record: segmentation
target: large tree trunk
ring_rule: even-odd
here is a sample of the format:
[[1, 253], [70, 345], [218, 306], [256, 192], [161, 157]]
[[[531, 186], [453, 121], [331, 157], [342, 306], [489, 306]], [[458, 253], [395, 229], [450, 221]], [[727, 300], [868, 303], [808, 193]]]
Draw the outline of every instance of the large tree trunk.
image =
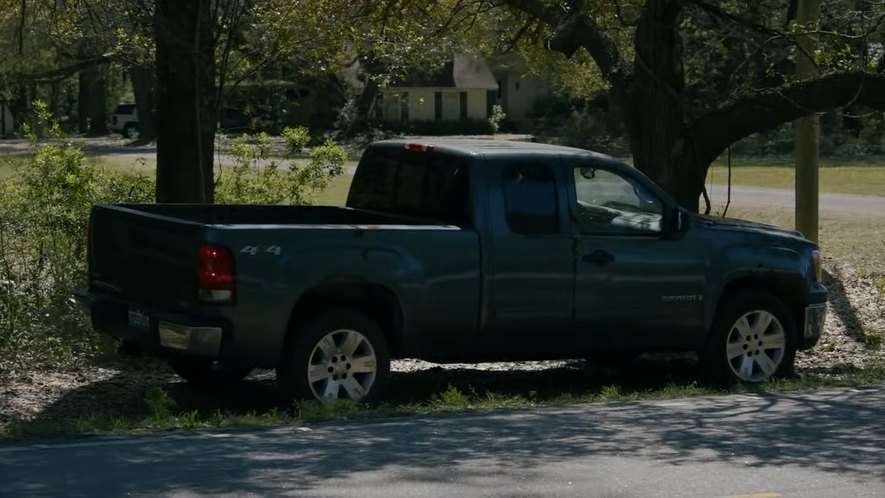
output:
[[156, 98], [156, 68], [151, 65], [145, 65], [141, 66], [133, 66], [130, 70], [130, 74], [138, 117], [139, 141], [144, 142], [150, 142], [154, 140], [156, 136], [155, 118]]
[[212, 31], [213, 23], [209, 3], [198, 0], [157, 0], [155, 18], [157, 105], [157, 202], [213, 203], [214, 199], [213, 163], [215, 130], [217, 119], [217, 92], [215, 82], [215, 44]]
[[82, 133], [87, 133], [92, 136], [108, 134], [107, 119], [107, 87], [102, 66], [94, 65], [79, 71], [78, 114], [78, 130]]
[[84, 69], [79, 72], [78, 77], [78, 97], [77, 101], [78, 111], [78, 133], [85, 134], [89, 132], [89, 118], [90, 114], [89, 110], [91, 107], [90, 101], [91, 97], [90, 87], [91, 87], [88, 69]]
[[96, 78], [94, 81], [92, 107], [90, 110], [90, 128], [89, 135], [94, 136], [107, 135], [109, 132], [108, 126], [107, 103], [107, 82], [104, 65], [95, 67]]
[[679, 204], [688, 209], [697, 211], [699, 195], [703, 187], [705, 168], [699, 168], [691, 153], [693, 140], [686, 134], [685, 111], [685, 77], [683, 65], [683, 48], [679, 28], [682, 15], [682, 6], [680, 0], [649, 0], [646, 4], [635, 32], [634, 87], [630, 95], [631, 112], [627, 123], [635, 166], [672, 195]]

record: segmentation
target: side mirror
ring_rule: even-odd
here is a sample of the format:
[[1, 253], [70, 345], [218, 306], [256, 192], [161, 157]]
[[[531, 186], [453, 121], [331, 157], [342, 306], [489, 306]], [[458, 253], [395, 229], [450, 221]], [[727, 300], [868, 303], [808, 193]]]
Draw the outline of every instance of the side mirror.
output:
[[585, 179], [594, 179], [595, 177], [595, 168], [592, 168], [587, 167], [583, 168], [580, 168], [580, 175]]
[[669, 216], [667, 218], [667, 224], [669, 235], [678, 235], [685, 231], [687, 221], [686, 217], [681, 209], [677, 207], [672, 209]]

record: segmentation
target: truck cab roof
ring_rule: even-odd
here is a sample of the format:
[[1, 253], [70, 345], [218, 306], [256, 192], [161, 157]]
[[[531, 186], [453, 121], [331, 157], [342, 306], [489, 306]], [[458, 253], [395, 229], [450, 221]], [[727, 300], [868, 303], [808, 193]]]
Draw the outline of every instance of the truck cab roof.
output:
[[607, 155], [576, 148], [564, 146], [530, 142], [505, 140], [483, 139], [466, 139], [431, 137], [413, 137], [415, 138], [383, 140], [373, 143], [371, 147], [380, 147], [403, 148], [415, 147], [418, 151], [420, 147], [436, 151], [459, 155], [492, 157], [493, 156], [508, 156], [519, 155], [523, 156], [528, 153], [538, 155], [554, 155], [560, 157], [566, 156], [593, 159], [608, 162], [623, 164], [622, 162]]

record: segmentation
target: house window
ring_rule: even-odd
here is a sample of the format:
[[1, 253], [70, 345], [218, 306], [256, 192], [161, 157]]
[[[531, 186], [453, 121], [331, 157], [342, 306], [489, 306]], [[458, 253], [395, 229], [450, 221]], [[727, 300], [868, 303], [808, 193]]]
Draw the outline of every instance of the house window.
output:
[[409, 92], [405, 92], [401, 95], [400, 106], [400, 120], [403, 122], [409, 122]]
[[384, 100], [383, 93], [378, 93], [375, 100], [375, 109], [374, 107], [375, 118], [378, 122], [383, 120], [383, 104]]
[[460, 92], [460, 120], [464, 121], [468, 119], [468, 102], [467, 100], [468, 96], [467, 92]]
[[488, 90], [486, 93], [486, 116], [488, 117], [492, 115], [492, 111], [493, 107], [497, 102], [497, 98], [498, 92], [497, 90]]
[[442, 92], [435, 92], [434, 98], [435, 102], [434, 117], [435, 121], [442, 121], [442, 112], [443, 108], [442, 101]]

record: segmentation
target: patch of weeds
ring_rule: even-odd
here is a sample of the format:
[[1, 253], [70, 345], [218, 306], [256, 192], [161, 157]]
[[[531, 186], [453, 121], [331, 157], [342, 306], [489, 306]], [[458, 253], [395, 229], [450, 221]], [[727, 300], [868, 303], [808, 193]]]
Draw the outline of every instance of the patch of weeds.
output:
[[471, 404], [470, 396], [462, 392], [457, 388], [449, 384], [446, 390], [438, 394], [434, 395], [430, 406], [446, 409], [461, 409], [470, 408]]
[[620, 386], [614, 385], [608, 385], [602, 387], [597, 396], [599, 400], [605, 401], [609, 401], [621, 399], [623, 397]]
[[154, 421], [159, 422], [172, 416], [173, 413], [177, 407], [177, 402], [163, 389], [158, 387], [149, 391], [144, 401]]
[[532, 406], [534, 405], [533, 401], [519, 394], [507, 394], [497, 393], [488, 391], [483, 398], [481, 405], [485, 408], [520, 408]]
[[879, 295], [885, 297], [885, 278], [878, 278], [873, 280], [873, 284], [877, 289], [879, 293]]
[[185, 429], [196, 429], [209, 427], [208, 421], [201, 418], [197, 409], [189, 412], [183, 412], [176, 417], [177, 427]]
[[690, 384], [679, 384], [670, 382], [659, 390], [649, 392], [655, 397], [663, 399], [670, 398], [689, 397], [709, 395], [712, 395], [720, 391], [710, 388], [700, 386], [694, 382]]
[[328, 403], [324, 404], [314, 401], [305, 401], [298, 404], [297, 407], [298, 418], [304, 421], [311, 421], [342, 418], [350, 418], [359, 414], [362, 408], [352, 401], [343, 399], [338, 399]]
[[108, 435], [129, 433], [138, 428], [138, 424], [131, 420], [100, 413], [92, 413], [74, 420], [13, 420], [4, 427], [0, 428], [0, 440], [17, 440], [56, 439], [76, 436], [93, 435]]
[[877, 330], [876, 328], [871, 325], [866, 325], [863, 327], [864, 333], [864, 343], [870, 346], [880, 346], [883, 342], [882, 331]]

